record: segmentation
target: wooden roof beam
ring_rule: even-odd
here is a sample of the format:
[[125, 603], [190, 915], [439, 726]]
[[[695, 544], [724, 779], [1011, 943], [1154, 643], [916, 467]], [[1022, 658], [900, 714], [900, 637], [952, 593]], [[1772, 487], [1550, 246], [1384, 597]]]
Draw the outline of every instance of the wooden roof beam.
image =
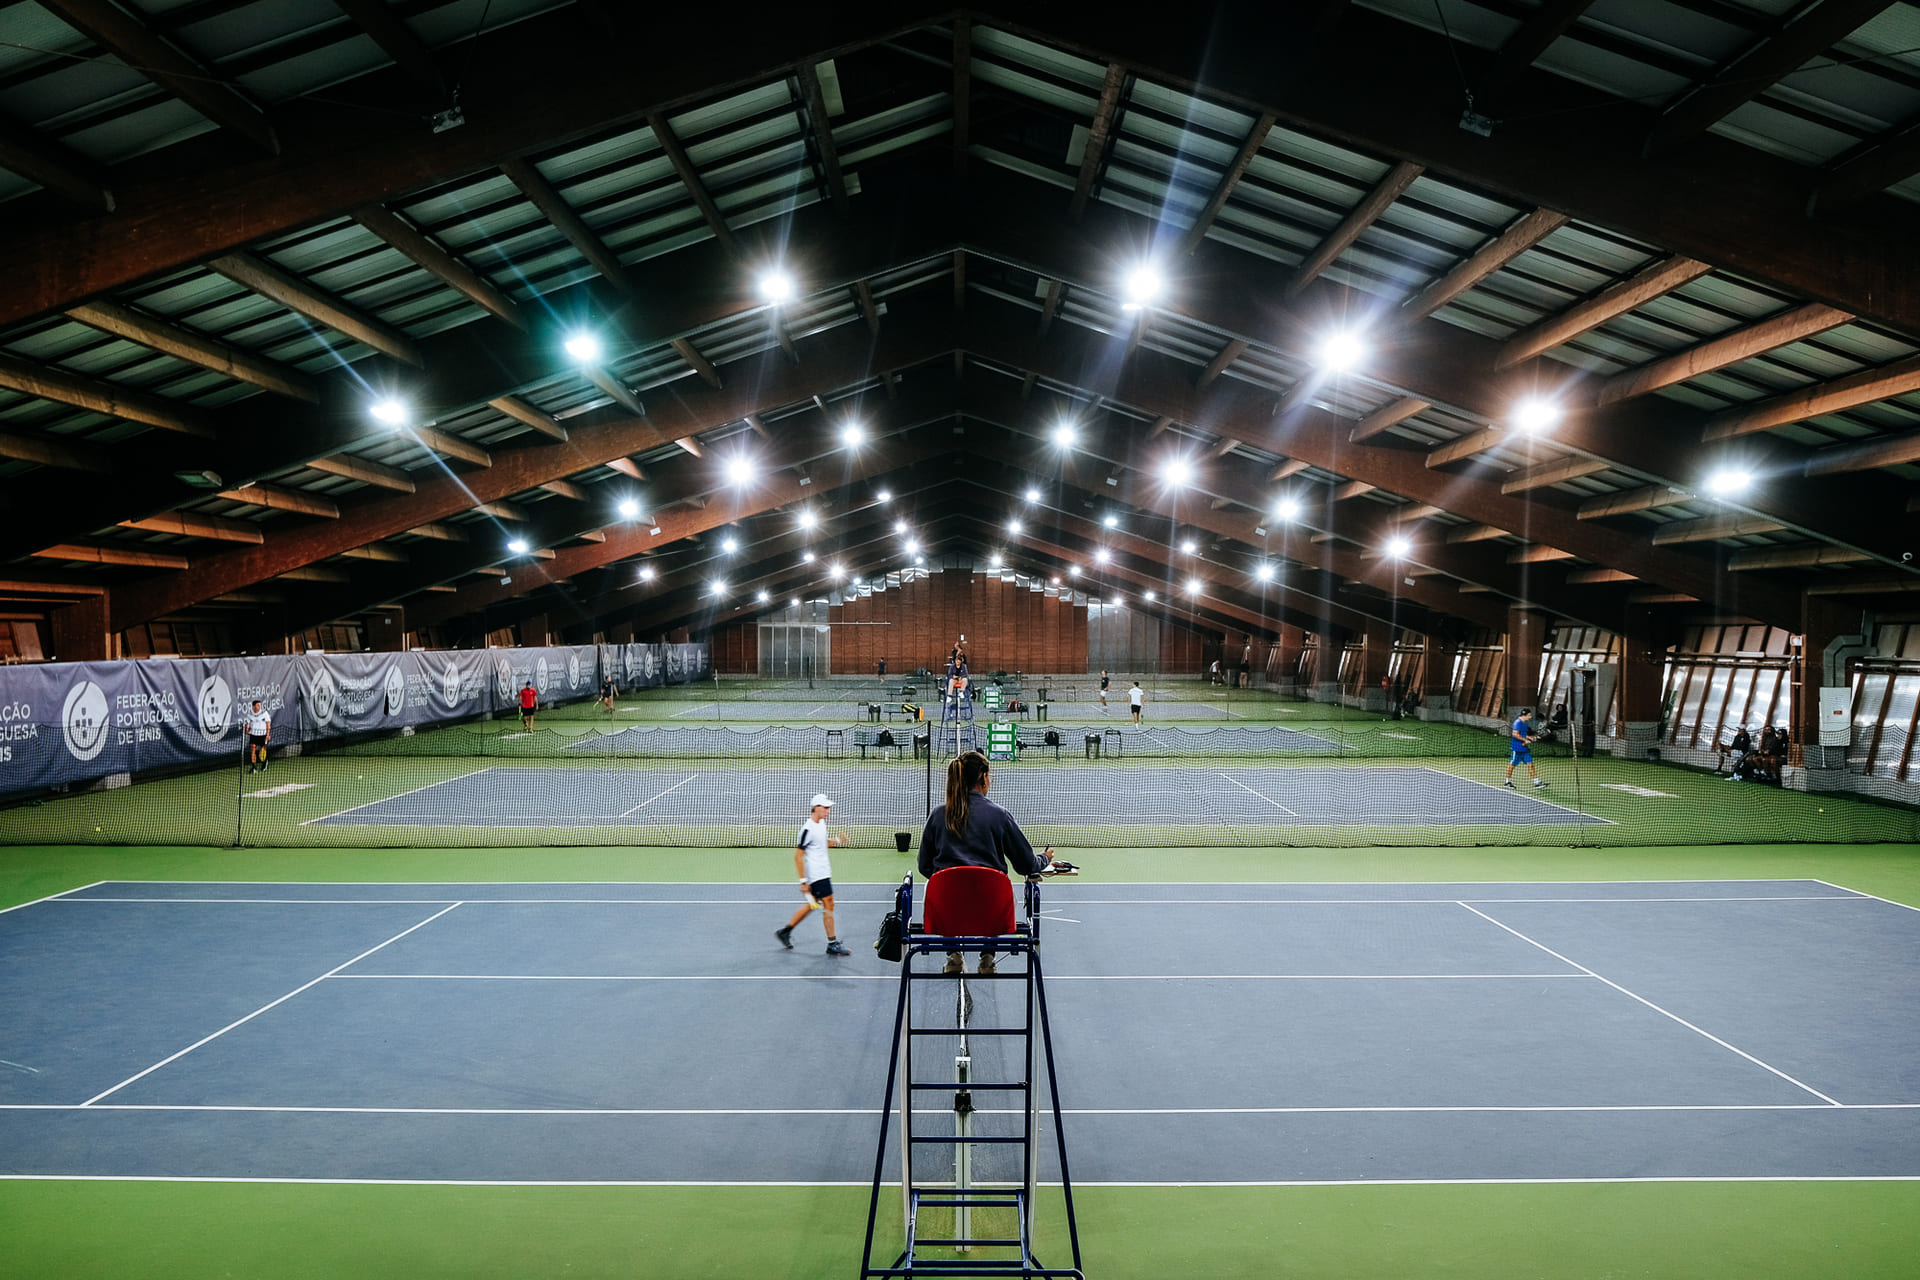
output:
[[368, 204], [355, 209], [352, 215], [357, 222], [428, 272], [487, 311], [524, 332], [529, 327], [518, 305], [490, 281], [456, 257], [420, 228], [382, 204]]
[[118, 57], [129, 68], [143, 75], [215, 123], [246, 138], [271, 154], [280, 154], [280, 142], [265, 112], [236, 86], [191, 57], [131, 13], [108, 0], [43, 0], [44, 7]]
[[220, 541], [259, 545], [265, 541], [262, 526], [254, 521], [234, 519], [190, 512], [171, 512], [164, 515], [145, 519], [120, 521], [118, 527]]
[[1196, 389], [1204, 390], [1223, 374], [1250, 346], [1246, 340], [1234, 339], [1228, 342], [1203, 370], [1196, 382]]
[[1271, 111], [1262, 113], [1219, 180], [1207, 201], [1183, 235], [1175, 252], [1176, 256], [1189, 256], [1196, 250], [1244, 175], [1246, 170], [1263, 145], [1277, 120], [1276, 115]]
[[1378, 435], [1395, 425], [1431, 407], [1430, 402], [1413, 397], [1401, 397], [1369, 413], [1355, 424], [1348, 436], [1350, 442], [1358, 443]]
[[1731, 572], [1790, 568], [1794, 569], [1858, 564], [1868, 561], [1871, 557], [1851, 549], [1828, 544], [1810, 544], [1751, 548], [1735, 551], [1726, 558], [1726, 569]]
[[1109, 63], [1091, 121], [1069, 207], [1069, 216], [1076, 220], [1081, 217], [1094, 187], [1104, 167], [1111, 139], [1112, 127], [1119, 111], [1122, 94], [1128, 80], [1126, 69], [1118, 63]]
[[542, 490], [573, 501], [584, 502], [590, 500], [586, 490], [571, 481], [562, 479], [552, 479], [537, 486]]
[[1512, 535], [1507, 530], [1487, 524], [1468, 524], [1450, 528], [1445, 535], [1444, 540], [1448, 545], [1461, 545], [1494, 540]]
[[305, 465], [311, 469], [410, 495], [416, 491], [415, 482], [407, 472], [349, 454], [339, 454], [310, 460]]
[[691, 342], [683, 338], [676, 338], [670, 341], [674, 349], [702, 380], [715, 389], [721, 389], [723, 384], [716, 368]]
[[617, 255], [541, 173], [533, 162], [523, 157], [512, 157], [500, 163], [500, 169], [543, 215], [593, 267], [598, 274], [626, 296], [634, 295], [635, 287], [631, 277]]
[[1500, 427], [1489, 427], [1454, 440], [1430, 450], [1425, 456], [1425, 465], [1429, 468], [1435, 468], [1465, 458], [1475, 456], [1499, 445], [1508, 439], [1508, 433]]
[[1495, 361], [1495, 370], [1503, 370], [1557, 346], [1629, 312], [1713, 270], [1708, 264], [1675, 254], [1652, 263], [1559, 314], [1548, 317], [1514, 335], [1501, 348]]
[[40, 435], [24, 435], [0, 431], [0, 458], [37, 463], [42, 466], [86, 472], [105, 473], [112, 469], [106, 452], [83, 441]]
[[262, 257], [240, 251], [215, 258], [207, 264], [215, 272], [357, 342], [414, 367], [425, 367], [425, 360], [410, 337], [304, 281]]
[[864, 320], [871, 334], [877, 336], [880, 330], [880, 316], [869, 280], [864, 277], [855, 281], [855, 293]]
[[1572, 569], [1567, 572], [1565, 580], [1569, 585], [1596, 585], [1639, 580], [1637, 576], [1624, 570], [1609, 568], [1592, 567]]
[[844, 214], [848, 206], [847, 190], [823, 92], [815, 62], [802, 61], [796, 68], [800, 100], [829, 195], [838, 211]]
[[1403, 323], [1431, 314], [1474, 287], [1559, 229], [1569, 220], [1566, 215], [1548, 209], [1535, 209], [1523, 215], [1470, 256], [1401, 304], [1398, 314]]
[[952, 125], [950, 140], [953, 176], [958, 179], [966, 176], [970, 143], [970, 99], [972, 76], [972, 33], [970, 16], [963, 11], [954, 17], [952, 31], [952, 75], [951, 79]]
[[32, 553], [32, 558], [88, 563], [104, 565], [179, 570], [188, 569], [189, 563], [186, 557], [171, 553], [135, 549], [133, 545], [113, 546], [69, 544], [57, 544]]
[[1508, 564], [1527, 564], [1555, 562], [1573, 558], [1573, 554], [1553, 547], [1541, 545], [1530, 545], [1511, 549], [1507, 554], [1506, 559]]
[[1868, 145], [1859, 153], [1833, 166], [1817, 184], [1807, 202], [1808, 216], [1819, 217], [1841, 214], [1891, 186], [1897, 185], [1920, 171], [1920, 117], [1909, 117], [1902, 126]]
[[408, 563], [412, 559], [404, 550], [378, 543], [343, 550], [340, 554], [342, 558], [391, 563]]
[[1650, 510], [1694, 500], [1697, 495], [1690, 491], [1663, 484], [1657, 484], [1600, 495], [1583, 501], [1576, 510], [1576, 518], [1588, 520]]
[[333, 501], [319, 495], [262, 484], [254, 484], [238, 489], [221, 490], [217, 497], [269, 509], [281, 510], [330, 519], [340, 519], [340, 508]]
[[[1803, 473], [1812, 476], [1844, 474], [1920, 461], [1920, 431], [1909, 430], [1903, 434], [1853, 443], [1834, 444], [1815, 450], [1803, 466]], [[1915, 509], [1910, 503], [1906, 510], [1911, 511]]]
[[1803, 66], [1891, 6], [1891, 0], [1821, 0], [1801, 8], [1778, 32], [1751, 46], [1722, 68], [1710, 80], [1693, 88], [1667, 108], [1647, 138], [1644, 154], [1655, 157], [1704, 132], [1743, 105], [1764, 93], [1779, 79]]
[[1654, 530], [1651, 541], [1654, 546], [1668, 546], [1711, 541], [1732, 537], [1777, 532], [1785, 527], [1776, 522], [1743, 512], [1733, 512], [1695, 519], [1675, 521], [1661, 526]]
[[1308, 462], [1300, 459], [1290, 459], [1280, 464], [1273, 473], [1271, 480], [1276, 481], [1283, 480], [1307, 470], [1312, 465]]
[[1613, 464], [1607, 460], [1577, 455], [1539, 464], [1515, 473], [1501, 483], [1502, 494], [1516, 494], [1580, 478], [1610, 469]]
[[1701, 433], [1704, 443], [1725, 440], [1851, 408], [1920, 389], [1920, 356], [1911, 356], [1886, 365], [1866, 369], [1833, 380], [1808, 386], [1762, 401], [1721, 411], [1708, 419]]
[[1595, 404], [1604, 406], [1669, 386], [1731, 365], [1852, 321], [1853, 315], [1816, 303], [1797, 307], [1609, 377], [1602, 382], [1595, 397]]
[[1362, 480], [1349, 480], [1335, 486], [1329, 493], [1329, 501], [1338, 502], [1361, 496], [1374, 490], [1377, 486]]
[[665, 152], [671, 164], [702, 214], [712, 232], [729, 254], [737, 257], [741, 251], [739, 242], [686, 151], [684, 146], [663, 113], [654, 111], [646, 116], [646, 122]]
[[71, 203], [94, 213], [109, 213], [115, 210], [115, 197], [104, 176], [90, 159], [72, 150], [49, 135], [6, 115], [0, 115], [0, 166], [29, 179]]
[[190, 405], [48, 365], [0, 353], [0, 386], [41, 398], [202, 439], [215, 439], [215, 433], [205, 413]]
[[436, 93], [445, 92], [445, 82], [429, 48], [415, 36], [385, 0], [333, 0], [337, 7], [351, 19], [403, 70], [416, 81]]
[[492, 457], [485, 448], [463, 438], [428, 427], [414, 427], [406, 430], [406, 434], [414, 438], [422, 445], [436, 454], [461, 460], [483, 468], [492, 466]]
[[68, 317], [132, 342], [275, 393], [317, 404], [319, 397], [316, 382], [300, 370], [241, 349], [168, 320], [105, 298], [67, 310]]
[[467, 532], [458, 525], [441, 522], [429, 522], [403, 532], [429, 540], [460, 543], [465, 543], [470, 540]]
[[1355, 243], [1386, 211], [1424, 171], [1424, 166], [1408, 161], [1399, 161], [1393, 165], [1362, 201], [1347, 213], [1305, 258], [1288, 279], [1283, 297], [1294, 298]]
[[472, 509], [477, 512], [495, 519], [512, 523], [528, 523], [530, 518], [526, 510], [518, 505], [502, 500], [478, 502]]
[[488, 405], [504, 414], [557, 441], [564, 442], [568, 439], [567, 430], [558, 420], [519, 397], [510, 395], [488, 400]]

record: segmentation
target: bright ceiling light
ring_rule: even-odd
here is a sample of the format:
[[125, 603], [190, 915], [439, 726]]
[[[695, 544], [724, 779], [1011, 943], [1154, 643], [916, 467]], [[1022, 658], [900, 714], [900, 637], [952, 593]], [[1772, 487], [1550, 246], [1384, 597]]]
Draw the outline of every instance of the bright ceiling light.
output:
[[865, 427], [858, 423], [849, 423], [841, 430], [841, 438], [844, 444], [851, 448], [857, 447], [866, 441], [867, 435]]
[[1541, 434], [1552, 429], [1560, 420], [1563, 412], [1560, 406], [1552, 401], [1537, 397], [1532, 397], [1517, 403], [1512, 412], [1510, 422], [1514, 429], [1529, 435]]
[[1056, 586], [1060, 584], [1061, 580], [1058, 575], [1051, 576], [1050, 585]]
[[751, 483], [755, 475], [755, 466], [751, 459], [742, 453], [733, 457], [727, 461], [725, 468], [728, 482], [738, 487], [743, 487]]
[[1003, 560], [999, 555], [995, 554], [989, 558], [988, 566], [991, 571], [999, 571], [1003, 565]]
[[508, 545], [510, 551], [516, 554], [525, 554], [529, 549], [529, 544], [525, 539], [515, 538], [510, 541]]
[[724, 579], [714, 579], [710, 585], [710, 593], [717, 598], [726, 594], [727, 584]]
[[876, 494], [876, 501], [883, 504], [888, 503], [892, 500], [892, 495], [890, 490], [886, 489], [881, 489]]
[[905, 547], [906, 551], [910, 555], [917, 553], [921, 547], [917, 540], [909, 538], [906, 542]]
[[811, 563], [815, 561], [816, 557], [815, 553], [810, 550], [803, 552], [802, 559], [802, 563]]
[[797, 519], [800, 528], [808, 530], [816, 528], [819, 522], [818, 514], [812, 508], [803, 508], [798, 512]]
[[778, 305], [791, 300], [797, 292], [797, 285], [792, 275], [784, 269], [776, 267], [762, 272], [758, 280], [758, 289], [763, 300], [771, 304]]
[[1318, 362], [1323, 369], [1336, 373], [1345, 372], [1359, 365], [1365, 359], [1366, 347], [1356, 336], [1349, 332], [1338, 332], [1323, 341], [1318, 351]]
[[1029, 487], [1024, 494], [1024, 498], [1026, 502], [1031, 504], [1040, 502], [1040, 492], [1037, 488]]
[[1705, 486], [1708, 492], [1718, 497], [1734, 497], [1744, 492], [1753, 485], [1754, 476], [1744, 468], [1728, 467], [1719, 469], [1710, 475]]
[[1189, 539], [1181, 543], [1181, 551], [1185, 554], [1191, 555], [1197, 553], [1197, 545], [1193, 540]]
[[1123, 280], [1123, 309], [1130, 311], [1138, 310], [1155, 302], [1164, 288], [1164, 282], [1158, 270], [1150, 263], [1142, 263], [1131, 270]]
[[766, 603], [769, 599], [769, 592], [765, 589], [760, 589], [756, 594], [756, 598], [759, 602]]
[[655, 577], [655, 569], [650, 565], [644, 565], [640, 568], [638, 576], [640, 581], [647, 582], [653, 581]]
[[895, 521], [894, 532], [898, 534], [907, 534], [909, 526], [906, 521], [904, 519]]
[[1301, 510], [1301, 505], [1297, 498], [1286, 496], [1277, 500], [1274, 509], [1275, 516], [1279, 521], [1289, 522], [1297, 518]]
[[851, 582], [856, 585], [863, 583], [864, 579], [861, 575], [852, 575]]
[[1103, 517], [1103, 526], [1108, 529], [1116, 529], [1119, 523], [1116, 515], [1109, 513]]
[[798, 597], [792, 597], [790, 600], [790, 607], [798, 608], [800, 601]]
[[1147, 590], [1143, 592], [1143, 599], [1150, 603], [1156, 600], [1157, 597], [1155, 592], [1151, 590]]
[[1103, 548], [1096, 550], [1096, 559], [1098, 563], [1105, 564], [1109, 563], [1111, 559], [1111, 554], [1109, 550]]
[[1194, 471], [1191, 461], [1182, 457], [1167, 459], [1162, 468], [1162, 476], [1165, 483], [1172, 487], [1183, 487], [1192, 482]]
[[1204, 583], [1199, 578], [1190, 578], [1186, 585], [1187, 592], [1191, 595], [1197, 595], [1201, 593], [1204, 587]]
[[838, 581], [844, 576], [845, 572], [844, 568], [837, 562], [829, 566], [829, 576], [831, 580]]
[[640, 507], [637, 501], [630, 498], [621, 500], [618, 505], [618, 510], [621, 516], [626, 519], [635, 519], [640, 513]]
[[924, 557], [916, 555], [913, 561], [914, 566], [920, 566], [924, 564]]
[[398, 427], [406, 424], [410, 416], [407, 406], [396, 398], [383, 398], [369, 406], [370, 416], [384, 425]]
[[1077, 578], [1081, 573], [1081, 568], [1078, 564], [1070, 566], [1069, 571], [1069, 575]]
[[738, 552], [739, 544], [736, 538], [729, 536], [722, 541], [722, 550], [729, 555]]
[[1077, 438], [1077, 430], [1071, 422], [1063, 421], [1055, 426], [1051, 434], [1052, 442], [1059, 448], [1072, 448]]
[[1275, 577], [1275, 569], [1271, 563], [1263, 562], [1255, 565], [1254, 575], [1258, 581], [1265, 583], [1272, 582]]
[[1412, 541], [1404, 535], [1393, 535], [1386, 541], [1386, 551], [1389, 556], [1396, 559], [1404, 558], [1412, 551]]
[[1019, 535], [1023, 529], [1023, 522], [1016, 518], [1009, 521], [1007, 527], [1009, 534]]
[[596, 364], [601, 360], [604, 353], [603, 345], [596, 335], [584, 332], [577, 332], [565, 338], [564, 347], [570, 357], [582, 364]]

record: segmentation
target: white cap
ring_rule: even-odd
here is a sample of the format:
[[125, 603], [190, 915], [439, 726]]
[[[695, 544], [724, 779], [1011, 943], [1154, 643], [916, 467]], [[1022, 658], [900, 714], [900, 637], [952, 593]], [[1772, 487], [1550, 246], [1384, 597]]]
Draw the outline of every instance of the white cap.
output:
[[811, 803], [811, 807], [825, 807], [832, 808], [833, 802], [828, 796], [823, 793], [818, 793], [813, 796]]

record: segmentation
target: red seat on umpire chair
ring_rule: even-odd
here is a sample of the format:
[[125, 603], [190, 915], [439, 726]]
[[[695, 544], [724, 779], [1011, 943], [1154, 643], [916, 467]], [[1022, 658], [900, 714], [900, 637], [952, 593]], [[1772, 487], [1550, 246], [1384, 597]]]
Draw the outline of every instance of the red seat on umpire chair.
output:
[[924, 927], [927, 934], [934, 936], [983, 936], [1012, 934], [1016, 928], [1014, 899], [1010, 878], [1003, 872], [987, 867], [963, 866], [943, 869], [930, 878], [925, 894]]

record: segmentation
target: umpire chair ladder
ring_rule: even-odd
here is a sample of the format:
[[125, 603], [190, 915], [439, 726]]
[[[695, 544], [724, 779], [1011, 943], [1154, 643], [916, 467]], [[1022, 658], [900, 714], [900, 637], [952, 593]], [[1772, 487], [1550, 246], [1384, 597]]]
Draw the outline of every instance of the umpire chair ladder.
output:
[[[965, 866], [941, 871], [928, 885], [927, 921], [910, 925], [903, 941], [893, 1046], [871, 1189], [862, 1277], [1022, 1277], [1084, 1280], [1039, 949], [1040, 899], [1037, 879], [1025, 882], [1026, 922], [1014, 924], [1011, 885], [1003, 872]], [[1042, 1102], [1037, 1070], [1043, 1058], [1072, 1266], [1047, 1267], [1032, 1255]], [[897, 1146], [904, 1244], [891, 1266], [875, 1263], [875, 1237], [890, 1132]], [[1019, 983], [1018, 1022], [977, 1026], [970, 982]], [[1020, 1157], [1019, 1184], [976, 1185], [973, 1176], [974, 1147], [1010, 1149]], [[915, 971], [915, 960], [994, 953], [1002, 963], [1024, 960], [1019, 971], [950, 975], [937, 968]], [[1021, 1111], [1011, 1133], [975, 1133], [976, 1093], [1012, 1098]], [[916, 1080], [917, 1048], [938, 1037], [956, 1043], [952, 1080]], [[1002, 1079], [976, 1079], [973, 1069], [974, 1039], [1008, 1045]], [[1014, 1235], [974, 1235], [975, 1213], [1012, 1214]], [[928, 1237], [926, 1210], [952, 1210], [952, 1236]], [[912, 916], [912, 877], [909, 873], [896, 892], [901, 920]], [[944, 900], [965, 898], [976, 888], [1003, 900], [968, 903], [949, 911]], [[950, 1112], [951, 1126], [928, 1123]], [[943, 1056], [929, 1045], [936, 1064]]]
[[978, 747], [975, 725], [973, 694], [970, 679], [966, 688], [953, 690], [950, 679], [942, 690], [942, 709], [939, 744], [944, 754], [950, 758]]

